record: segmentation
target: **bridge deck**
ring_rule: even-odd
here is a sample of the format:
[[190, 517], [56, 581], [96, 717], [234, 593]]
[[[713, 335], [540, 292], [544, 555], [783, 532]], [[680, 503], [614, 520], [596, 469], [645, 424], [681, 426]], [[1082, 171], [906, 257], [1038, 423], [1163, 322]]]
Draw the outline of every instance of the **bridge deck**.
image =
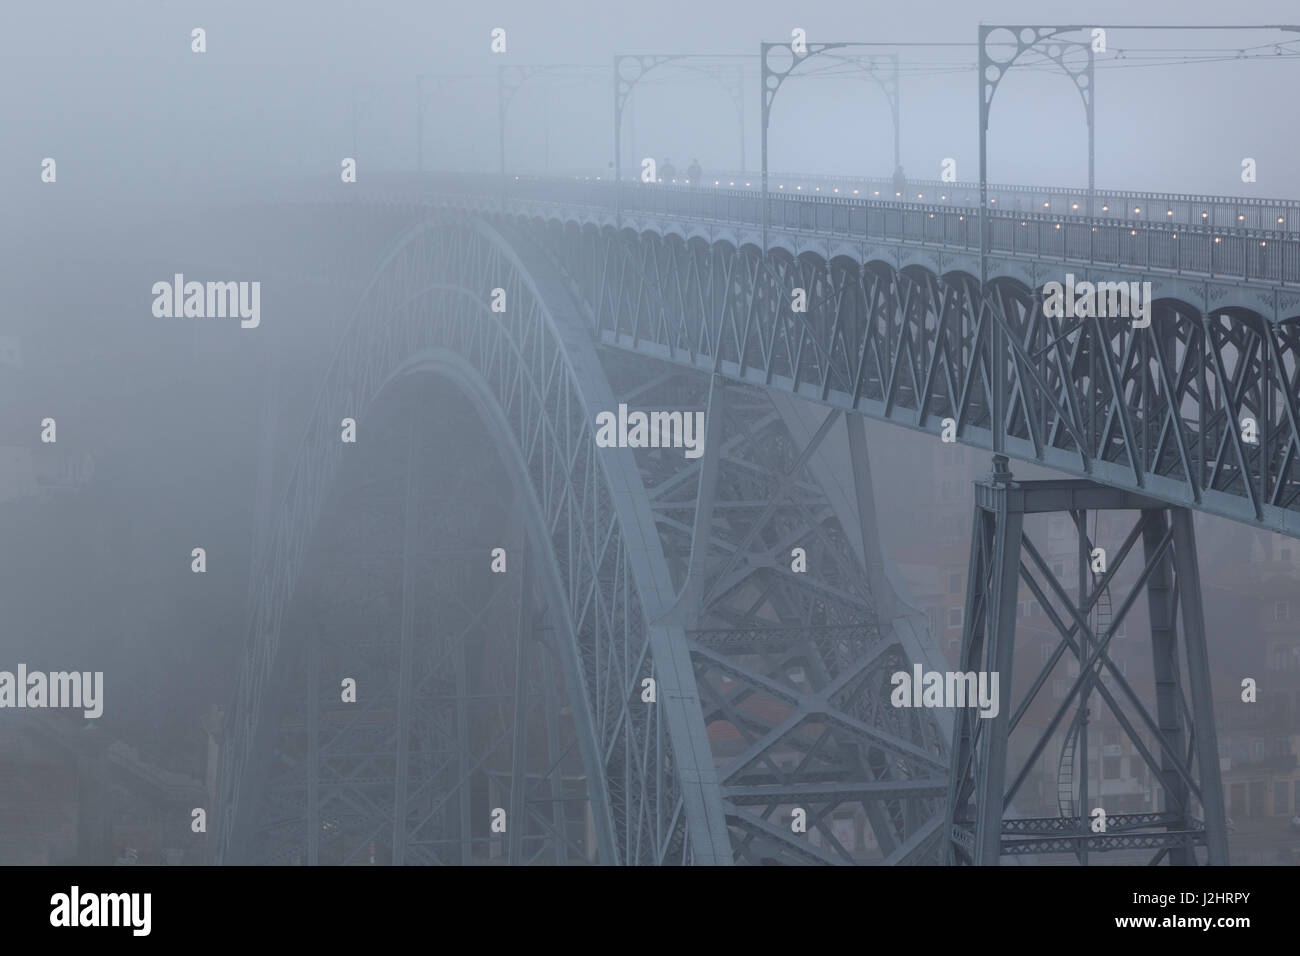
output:
[[[1038, 190], [1033, 187], [999, 187], [1008, 197], [1035, 210], [995, 208], [993, 191], [988, 212], [988, 255], [1003, 258], [1056, 262], [1069, 267], [1106, 268], [1281, 287], [1300, 283], [1300, 204], [1286, 200], [1256, 200], [1169, 194], [1098, 193], [1093, 203], [1106, 208], [1093, 217], [1070, 209], [1074, 204], [1086, 209], [1087, 196], [1068, 190]], [[867, 195], [862, 183], [858, 195], [829, 192], [839, 185], [786, 192], [770, 181], [768, 226], [771, 232], [801, 234], [845, 241], [920, 243], [977, 257], [980, 249], [979, 207], [965, 203], [971, 196], [970, 184], [955, 184], [952, 193], [917, 185], [919, 199], [912, 201], [878, 199]], [[630, 217], [652, 216], [726, 224], [744, 231], [744, 241], [762, 241], [754, 232], [763, 228], [762, 197], [755, 188], [677, 186], [561, 177], [511, 177], [506, 182], [505, 197], [517, 201], [535, 201], [600, 209]], [[406, 200], [431, 191], [502, 196], [500, 176], [451, 174], [427, 176], [385, 174], [381, 190]], [[1156, 222], [1147, 217], [1166, 212], [1171, 214]], [[1238, 225], [1210, 224], [1230, 218]]]

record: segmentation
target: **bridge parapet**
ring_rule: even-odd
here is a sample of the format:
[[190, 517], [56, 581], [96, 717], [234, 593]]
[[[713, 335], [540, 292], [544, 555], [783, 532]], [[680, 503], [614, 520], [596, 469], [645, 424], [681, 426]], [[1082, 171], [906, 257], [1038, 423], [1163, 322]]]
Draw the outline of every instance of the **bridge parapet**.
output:
[[[1264, 287], [1300, 287], [1300, 234], [1283, 228], [1274, 229], [1153, 222], [1140, 218], [1067, 216], [1053, 212], [992, 210], [987, 213], [989, 255], [1000, 259], [1052, 264], [1055, 273], [1086, 268], [1132, 270], [1151, 276], [1188, 277]], [[618, 224], [637, 215], [713, 224], [734, 230], [735, 241], [761, 243], [762, 199], [753, 189], [694, 189], [645, 184], [571, 179], [511, 177], [503, 194], [499, 177], [450, 175], [435, 178], [387, 177], [370, 190], [391, 200], [414, 200], [452, 193], [509, 203], [516, 209], [530, 209], [522, 203], [546, 203], [574, 209], [599, 210], [602, 220]], [[769, 196], [769, 245], [781, 245], [797, 253], [800, 244], [810, 239], [928, 245], [959, 255], [979, 256], [979, 208], [946, 202], [890, 201], [803, 192]]]
[[[990, 183], [986, 187], [991, 206], [1014, 212], [1036, 212], [1069, 217], [1135, 219], [1152, 224], [1190, 224], [1300, 232], [1300, 199], [1136, 190], [1096, 190], [1090, 200], [1086, 187]], [[769, 188], [801, 194], [879, 200], [921, 201], [952, 206], [979, 207], [979, 182], [926, 179], [909, 180], [904, 190], [898, 190], [889, 178], [791, 172], [770, 172]], [[753, 171], [722, 170], [710, 172], [699, 184], [680, 180], [661, 185], [682, 190], [741, 189], [757, 195], [761, 189], [761, 174]], [[602, 173], [589, 171], [575, 174], [571, 178], [584, 181], [604, 181]]]

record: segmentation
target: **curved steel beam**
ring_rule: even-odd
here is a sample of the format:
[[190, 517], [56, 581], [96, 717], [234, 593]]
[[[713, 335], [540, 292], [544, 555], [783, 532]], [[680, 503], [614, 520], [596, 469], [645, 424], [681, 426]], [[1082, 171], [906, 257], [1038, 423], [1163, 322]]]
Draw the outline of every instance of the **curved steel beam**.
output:
[[[332, 423], [365, 407], [412, 357], [437, 348], [454, 352], [488, 378], [527, 464], [536, 495], [532, 529], [566, 558], [561, 589], [550, 570], [551, 588], [564, 596], [579, 659], [581, 699], [574, 701], [592, 785], [607, 790], [593, 795], [606, 862], [730, 862], [725, 823], [690, 668], [681, 629], [647, 626], [674, 597], [638, 476], [626, 450], [594, 450], [593, 412], [611, 399], [585, 330], [575, 319], [565, 294], [537, 254], [517, 247], [481, 219], [451, 216], [410, 230], [379, 269], [325, 380], [288, 484], [285, 503], [262, 564], [265, 586], [258, 591], [250, 617], [250, 651], [230, 717], [229, 760], [223, 768], [224, 809], [219, 843], [223, 860], [237, 858], [249, 831], [272, 729], [266, 695], [278, 657], [280, 624], [340, 450]], [[662, 719], [631, 699], [639, 688], [640, 661], [651, 662], [660, 685]], [[488, 290], [499, 282], [509, 291], [513, 307], [503, 315], [485, 310]], [[462, 369], [459, 380], [493, 417], [482, 386], [475, 386]], [[427, 321], [438, 295], [452, 297], [441, 320]], [[456, 366], [443, 359], [439, 371], [454, 375]], [[427, 281], [440, 270], [455, 282]], [[481, 286], [465, 285], [467, 267]]]

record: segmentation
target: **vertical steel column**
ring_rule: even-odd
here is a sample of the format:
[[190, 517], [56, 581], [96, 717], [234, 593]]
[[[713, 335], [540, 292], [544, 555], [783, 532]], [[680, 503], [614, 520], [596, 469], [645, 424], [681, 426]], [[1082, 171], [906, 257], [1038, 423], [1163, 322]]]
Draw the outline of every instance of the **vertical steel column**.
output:
[[[1227, 837], [1191, 511], [1086, 481], [1031, 481], [1014, 484], [994, 478], [978, 484], [961, 669], [997, 671], [1002, 689], [1013, 688], [1014, 600], [1022, 576], [1042, 601], [1054, 593], [1075, 623], [1069, 628], [1051, 611], [1055, 626], [1081, 662], [1074, 688], [1032, 746], [1010, 785], [1005, 783], [1008, 740], [1007, 706], [984, 727], [967, 708], [956, 715], [949, 796], [948, 861], [995, 865], [1000, 850], [1029, 853], [1070, 851], [1085, 865], [1092, 853], [1124, 849], [1137, 837], [1175, 865], [1196, 865], [1195, 847], [1205, 843], [1211, 863], [1227, 863]], [[1120, 620], [1146, 588], [1152, 639], [1154, 709], [1149, 709], [1105, 652], [1114, 624], [1092, 626], [1087, 617], [1120, 568], [1114, 564], [1095, 588], [1088, 569], [1093, 541], [1087, 533], [1088, 511], [1140, 511], [1119, 561], [1140, 535], [1146, 564], [1120, 608]], [[1151, 769], [1166, 801], [1152, 813], [1135, 813], [1121, 835], [1090, 834], [1090, 812], [1104, 802], [1104, 745], [1099, 752], [1098, 793], [1090, 795], [1088, 715], [1094, 693], [1099, 694]], [[1080, 764], [1077, 815], [1066, 829], [1058, 831], [1059, 819], [1018, 818], [1002, 820], [1070, 706], [1077, 706], [1075, 749]], [[1079, 593], [1073, 598], [1023, 534], [1023, 515], [1070, 512], [1078, 529]], [[1181, 604], [1187, 653], [1189, 713], [1179, 672], [1177, 615]], [[1019, 550], [1026, 549], [1049, 584], [1045, 593], [1028, 570], [1021, 574]], [[1104, 666], [1133, 709], [1127, 713], [1099, 675]], [[1192, 798], [1199, 797], [1204, 813], [1203, 830], [1193, 812]], [[1138, 728], [1144, 725], [1158, 743], [1159, 757]], [[1016, 713], [1026, 713], [1030, 699], [1018, 703]]]
[[1006, 350], [1003, 326], [992, 317], [987, 288], [988, 276], [988, 246], [987, 147], [989, 114], [994, 88], [987, 80], [985, 72], [993, 63], [986, 50], [987, 37], [993, 28], [981, 24], [979, 28], [979, 67], [977, 81], [979, 96], [979, 200], [980, 310], [988, 309], [990, 388], [990, 423], [993, 454], [1003, 454], [1005, 450], [1003, 423], [1005, 419], [1005, 383], [1000, 364]]
[[[1071, 79], [1084, 102], [1088, 122], [1090, 195], [1093, 190], [1095, 145], [1093, 104], [1094, 58], [1090, 44], [1059, 39], [1060, 34], [1084, 28], [1077, 26], [1055, 27], [1003, 27], [981, 24], [978, 29], [979, 158], [980, 206], [979, 210], [981, 307], [987, 305], [989, 238], [987, 183], [987, 147], [989, 116], [992, 102], [1000, 82], [1021, 55], [1043, 43], [1049, 43], [1045, 56], [1055, 62]], [[1005, 329], [990, 315], [990, 346], [992, 441], [994, 454], [1002, 454], [1005, 450], [1004, 428], [1007, 408], [1007, 385], [1003, 369], [1008, 348]], [[989, 54], [987, 39], [997, 29], [1010, 30], [1016, 37], [1016, 50], [1006, 62], [995, 61]], [[1087, 68], [1082, 72], [1074, 71], [1062, 54], [1065, 48], [1081, 48], [1087, 51]]]
[[[986, 614], [991, 627], [983, 669], [999, 674], [999, 689], [1009, 695], [1012, 682], [1023, 512], [1008, 509], [1009, 482], [1001, 482], [992, 489], [996, 509], [985, 520], [991, 522], [992, 554], [988, 569], [991, 573]], [[975, 864], [980, 865], [997, 865], [1000, 857], [1005, 778], [1011, 711], [1009, 699], [1001, 703], [996, 718], [974, 718], [987, 721], [980, 740], [981, 757], [977, 771], [977, 815], [975, 838]]]
[[[1079, 767], [1079, 815], [1084, 833], [1090, 830], [1091, 809], [1089, 803], [1088, 749], [1089, 717], [1091, 703], [1093, 670], [1087, 663], [1092, 653], [1092, 643], [1085, 628], [1080, 628], [1078, 632], [1079, 661], [1082, 683], [1078, 708], [1079, 730], [1077, 740]], [[1081, 609], [1088, 607], [1087, 599], [1089, 568], [1086, 532], [1087, 522], [1087, 511], [1074, 510], [1072, 514], [1077, 532], [1078, 549], [1077, 588], [1075, 606]], [[1081, 846], [1078, 857], [1081, 865], [1088, 865], [1088, 847], [1085, 841]], [[1102, 750], [1098, 750], [1099, 769], [1102, 763]], [[1099, 786], [1098, 799], [1103, 798]], [[1094, 634], [1097, 640], [1101, 641], [1101, 635]]]
[[770, 119], [771, 99], [775, 94], [775, 89], [768, 90], [768, 79], [770, 74], [767, 59], [768, 50], [777, 44], [762, 42], [760, 46], [760, 121], [761, 143], [761, 195], [762, 253], [766, 255], [769, 226], [768, 169], [768, 131]]
[[899, 62], [897, 54], [891, 55], [892, 63], [892, 93], [890, 97], [894, 134], [893, 155], [896, 169], [901, 166], [901, 89], [899, 83]]
[[1212, 688], [1205, 636], [1204, 617], [1192, 514], [1188, 508], [1170, 508], [1173, 536], [1174, 558], [1183, 623], [1200, 789], [1209, 865], [1228, 865], [1227, 829], [1213, 706]]
[[[973, 514], [959, 669], [965, 672], [977, 672], [984, 658], [986, 635], [985, 606], [987, 602], [988, 571], [985, 556], [992, 533], [993, 521], [977, 499]], [[944, 862], [949, 865], [958, 864], [953, 831], [956, 827], [973, 823], [967, 816], [972, 792], [970, 775], [974, 768], [978, 716], [969, 708], [960, 708], [954, 716], [952, 737], [946, 823], [949, 832], [944, 834]]]
[[695, 627], [703, 610], [702, 605], [705, 597], [709, 550], [712, 534], [717, 478], [722, 456], [720, 449], [725, 439], [726, 380], [718, 373], [711, 376], [705, 424], [705, 450], [700, 462], [695, 512], [692, 530], [692, 538], [686, 579], [674, 607], [665, 618], [686, 628]]
[[740, 92], [737, 101], [740, 130], [740, 173], [746, 173], [746, 130], [744, 100], [744, 65], [740, 63], [737, 67], [737, 88]]
[[[1090, 211], [1094, 205], [1095, 193], [1095, 56], [1092, 47], [1090, 43], [1086, 46], [1088, 58], [1087, 75], [1088, 92], [1084, 98], [1086, 109], [1088, 133], [1088, 175], [1089, 205]], [[1090, 216], [1096, 213], [1090, 212]]]
[[622, 101], [619, 70], [621, 57], [616, 54], [613, 59], [614, 127], [614, 173], [616, 197], [616, 222], [620, 227], [623, 208], [623, 201], [621, 171], [621, 137], [622, 115]]
[[[987, 148], [989, 113], [992, 96], [992, 86], [986, 87], [987, 79], [984, 72], [992, 66], [991, 58], [987, 55], [986, 42], [992, 28], [981, 24], [978, 33], [979, 40], [977, 82], [979, 101], [979, 218], [979, 234], [981, 307], [983, 307], [984, 287], [987, 281], [987, 248], [986, 225], [987, 195]], [[994, 451], [1000, 451], [997, 445], [997, 433], [995, 428]]]
[[[879, 618], [882, 632], [888, 632], [889, 623], [901, 612], [893, 588], [887, 579], [880, 544], [880, 537], [866, 442], [864, 419], [860, 414], [845, 415], [854, 490], [854, 500], [857, 506], [858, 528], [845, 528], [850, 534], [857, 530], [861, 534], [863, 563], [871, 596]], [[881, 801], [864, 802], [863, 808], [873, 833], [884, 855], [888, 857], [897, 850], [899, 842], [884, 805]], [[904, 803], [906, 834], [914, 833], [922, 821], [912, 811], [917, 809], [915, 800]], [[869, 761], [863, 761], [864, 767], [871, 767], [871, 772], [879, 778]]]
[[864, 419], [860, 414], [845, 415], [849, 451], [859, 523], [857, 530], [861, 532], [863, 561], [873, 601], [883, 624], [892, 620], [902, 612], [892, 585], [888, 579], [881, 542], [873, 484], [870, 469]]
[[[1160, 731], [1175, 752], [1171, 754], [1162, 748], [1160, 777], [1165, 796], [1164, 810], [1178, 814], [1179, 820], [1165, 829], [1185, 829], [1189, 818], [1189, 788], [1176, 768], [1185, 752], [1183, 719], [1179, 701], [1181, 690], [1178, 674], [1178, 654], [1173, 579], [1173, 561], [1166, 551], [1148, 579], [1147, 591], [1151, 634], [1156, 716]], [[1143, 547], [1147, 562], [1151, 563], [1169, 529], [1163, 510], [1143, 511]], [[1195, 865], [1193, 848], [1174, 848], [1169, 850], [1170, 862], [1176, 865]], [[1180, 591], [1185, 582], [1179, 580]]]

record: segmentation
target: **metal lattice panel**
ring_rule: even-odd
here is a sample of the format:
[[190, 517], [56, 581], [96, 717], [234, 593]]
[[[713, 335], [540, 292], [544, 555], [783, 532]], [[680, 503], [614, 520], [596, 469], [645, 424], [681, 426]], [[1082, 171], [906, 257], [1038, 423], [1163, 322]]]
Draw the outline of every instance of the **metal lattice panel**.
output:
[[[294, 822], [306, 815], [356, 836], [394, 828], [402, 814], [380, 809], [366, 787], [405, 794], [379, 756], [408, 752], [390, 731], [346, 744], [348, 771], [332, 770], [323, 750], [306, 763], [306, 782], [298, 783], [308, 731], [281, 713], [314, 712], [310, 699], [276, 700], [277, 675], [296, 667], [293, 648], [314, 645], [285, 638], [286, 610], [301, 586], [309, 547], [345, 447], [338, 440], [337, 421], [361, 415], [394, 380], [425, 370], [452, 381], [468, 396], [521, 482], [520, 497], [537, 566], [536, 596], [552, 632], [546, 657], [562, 675], [600, 862], [651, 864], [784, 859], [841, 862], [854, 859], [825, 822], [844, 808], [866, 816], [881, 852], [891, 863], [928, 860], [938, 845], [947, 727], [878, 706], [889, 672], [916, 658], [924, 632], [881, 582], [869, 480], [859, 431], [855, 493], [827, 492], [832, 463], [824, 441], [839, 413], [817, 427], [779, 396], [640, 360], [625, 370], [616, 351], [597, 358], [588, 326], [547, 264], [521, 236], [505, 239], [479, 219], [448, 213], [412, 230], [378, 270], [323, 385], [261, 562], [250, 621], [249, 656], [229, 725], [220, 844], [224, 860], [249, 859], [267, 838], [265, 858], [294, 858]], [[711, 430], [707, 455], [692, 466], [627, 450], [594, 448], [593, 413], [630, 399], [672, 408], [698, 404], [717, 391], [716, 425], [738, 436], [724, 441]], [[399, 642], [369, 659], [390, 708], [411, 697], [412, 668]], [[436, 720], [436, 687], [412, 702], [428, 739], [448, 741], [450, 723]], [[806, 804], [815, 841], [793, 837], [774, 811], [794, 800]], [[376, 574], [394, 559], [392, 510], [368, 553]], [[721, 753], [708, 729], [725, 722], [749, 740], [749, 755]], [[807, 548], [813, 574], [778, 573], [773, 558], [797, 544]], [[447, 857], [413, 831], [403, 841], [409, 862], [447, 862]], [[718, 518], [703, 521], [687, 503], [706, 485]], [[762, 697], [787, 710], [774, 724], [761, 712], [737, 718]], [[408, 775], [440, 780], [436, 746]], [[504, 314], [486, 308], [491, 288], [505, 288], [510, 306]], [[658, 682], [658, 704], [640, 703], [641, 680], [650, 675]], [[490, 768], [506, 790], [527, 768]], [[384, 621], [380, 608], [362, 603], [353, 613]], [[416, 724], [404, 717], [396, 733], [409, 735]], [[350, 638], [340, 634], [334, 652], [346, 652]], [[792, 754], [797, 766], [771, 769]], [[450, 817], [438, 833], [459, 831]]]
[[[1300, 314], [1291, 258], [1276, 275], [1274, 255], [1295, 245], [1292, 234], [1231, 236], [1214, 226], [1203, 237], [1209, 252], [1181, 274], [1135, 254], [1143, 223], [1097, 226], [1118, 231], [1112, 248], [1097, 258], [1093, 228], [1085, 224], [1081, 246], [1043, 220], [1066, 247], [1019, 246], [1019, 218], [990, 221], [992, 279], [981, 297], [976, 259], [928, 232], [932, 219], [915, 204], [874, 203], [879, 232], [854, 233], [851, 210], [829, 199], [784, 197], [795, 219], [764, 254], [756, 245], [757, 199], [707, 190], [654, 192], [654, 210], [617, 228], [611, 184], [554, 181], [527, 183], [529, 198], [486, 198], [483, 177], [451, 177], [441, 193], [423, 194], [397, 183], [379, 187], [358, 207], [384, 202], [400, 216], [444, 205], [529, 223], [580, 301], [587, 302], [600, 342], [935, 433], [952, 417], [960, 441], [1052, 468], [1294, 536], [1300, 535]], [[1150, 327], [1135, 329], [1126, 318], [1058, 319], [1044, 316], [1037, 287], [1070, 271], [1090, 280], [1151, 281], [1153, 302]], [[1007, 353], [989, 360], [994, 327], [1004, 331]], [[809, 294], [808, 312], [790, 311], [794, 287]], [[1006, 416], [995, 424], [990, 413], [995, 390], [1002, 394]], [[1243, 256], [1268, 256], [1269, 269], [1249, 266]], [[1244, 418], [1254, 419], [1257, 441], [1245, 440]]]
[[[1157, 282], [1151, 326], [1135, 330], [1127, 319], [1046, 317], [1033, 290], [1010, 277], [992, 281], [982, 299], [977, 280], [961, 272], [937, 275], [925, 269], [775, 251], [654, 233], [577, 226], [553, 221], [535, 224], [580, 296], [590, 302], [601, 343], [785, 392], [936, 434], [946, 417], [955, 420], [960, 441], [990, 449], [999, 426], [1010, 456], [1294, 535], [1300, 535], [1300, 319], [1278, 320], [1240, 306], [1206, 311], [1161, 296]], [[1005, 328], [1011, 349], [1000, 361], [990, 361], [990, 333], [995, 322]], [[1006, 419], [991, 421], [992, 389], [999, 375], [1007, 398]], [[809, 296], [807, 312], [792, 312], [792, 292], [799, 287]], [[1244, 440], [1244, 418], [1255, 421], [1257, 442]]]
[[[967, 708], [959, 711], [953, 741], [947, 856], [952, 862], [994, 865], [1003, 854], [1070, 852], [1086, 865], [1090, 853], [1140, 849], [1159, 849], [1152, 863], [1196, 864], [1195, 848], [1204, 846], [1209, 864], [1227, 865], [1227, 835], [1194, 536], [1189, 509], [1164, 507], [1153, 499], [1078, 480], [1014, 482], [1006, 472], [978, 485], [960, 663], [965, 672], [998, 673], [1007, 687], [1014, 685], [1017, 588], [1026, 583], [1060, 638], [1054, 652], [1026, 669], [1034, 676], [1021, 700], [1008, 700], [986, 721]], [[1163, 813], [1106, 813], [1100, 792], [1089, 792], [1086, 773], [1080, 781], [1078, 806], [1072, 797], [1059, 818], [1017, 818], [1013, 804], [1055, 731], [1072, 720], [1084, 726], [1082, 768], [1087, 766], [1087, 725], [1093, 693], [1160, 786]], [[1025, 530], [1026, 515], [1066, 511], [1075, 522], [1081, 559], [1094, 551], [1086, 525], [1089, 509], [1135, 512], [1134, 523], [1104, 570], [1091, 579], [1082, 561], [1075, 591], [1068, 592]], [[1152, 684], [1135, 688], [1107, 652], [1114, 628], [1145, 591], [1151, 626]], [[1079, 668], [1059, 701], [1046, 699], [1044, 688], [1062, 656], [1072, 655]], [[1110, 588], [1127, 560], [1137, 565], [1131, 587], [1121, 590], [1113, 619], [1109, 610]], [[1041, 695], [1050, 718], [1039, 726], [1021, 723]], [[1093, 614], [1105, 598], [1106, 614]], [[1073, 794], [1073, 779], [1063, 785]], [[1093, 816], [1102, 818], [1094, 832]]]
[[[533, 279], [509, 246], [481, 222], [448, 219], [419, 227], [406, 237], [378, 272], [321, 391], [265, 554], [251, 618], [249, 654], [228, 733], [229, 760], [223, 770], [224, 814], [221, 843], [225, 860], [246, 857], [266, 781], [276, 713], [267, 692], [279, 655], [283, 620], [331, 479], [345, 446], [337, 440], [337, 421], [368, 407], [391, 378], [418, 368], [438, 369], [471, 391], [514, 456], [532, 497], [526, 518], [547, 556], [541, 589], [549, 601], [584, 763], [588, 768], [596, 840], [602, 862], [688, 862], [711, 859], [709, 816], [703, 806], [711, 767], [699, 767], [689, 735], [704, 736], [689, 674], [674, 665], [671, 643], [682, 639], [670, 629], [647, 627], [645, 603], [660, 604], [669, 592], [666, 570], [640, 542], [629, 551], [626, 534], [641, 538], [635, 471], [595, 454], [590, 403], [600, 400], [599, 366], [573, 352], [590, 347], [582, 335], [551, 320]], [[652, 659], [661, 688], [659, 707], [632, 706], [634, 691]], [[512, 307], [500, 316], [487, 310], [488, 292], [505, 287]], [[714, 807], [715, 831], [724, 834], [720, 807]]]
[[[482, 435], [476, 437], [457, 426], [473, 412], [449, 390], [427, 387], [397, 415], [379, 406], [367, 418], [365, 454], [347, 462], [326, 504], [329, 520], [317, 531], [281, 652], [289, 662], [275, 688], [280, 711], [267, 790], [250, 850], [255, 862], [329, 864], [378, 862], [400, 864], [580, 862], [592, 856], [586, 843], [586, 782], [573, 734], [552, 635], [525, 575], [493, 574], [483, 560], [482, 540], [491, 540], [519, 561], [527, 561], [511, 492]], [[485, 807], [508, 809], [509, 839], [493, 835]], [[355, 705], [340, 702], [338, 677], [351, 676], [362, 690]]]
[[[674, 452], [645, 449], [635, 454], [679, 597], [665, 619], [685, 626], [737, 862], [811, 862], [828, 863], [937, 861], [946, 783], [947, 728], [927, 712], [917, 714], [887, 706], [891, 674], [912, 664], [891, 616], [897, 602], [887, 581], [866, 571], [863, 555], [878, 548], [874, 535], [858, 522], [860, 502], [838, 507], [825, 490], [826, 469], [851, 473], [869, 499], [870, 481], [861, 460], [835, 467], [817, 457], [843, 438], [841, 413], [792, 408], [781, 396], [611, 350], [601, 354], [608, 379], [621, 385], [618, 400], [632, 407], [707, 411], [707, 455], [690, 464]], [[845, 845], [831, 827], [832, 817], [871, 838], [875, 848]], [[795, 807], [807, 813], [808, 834], [795, 833], [790, 824]], [[796, 571], [791, 558], [801, 548], [807, 566]]]

